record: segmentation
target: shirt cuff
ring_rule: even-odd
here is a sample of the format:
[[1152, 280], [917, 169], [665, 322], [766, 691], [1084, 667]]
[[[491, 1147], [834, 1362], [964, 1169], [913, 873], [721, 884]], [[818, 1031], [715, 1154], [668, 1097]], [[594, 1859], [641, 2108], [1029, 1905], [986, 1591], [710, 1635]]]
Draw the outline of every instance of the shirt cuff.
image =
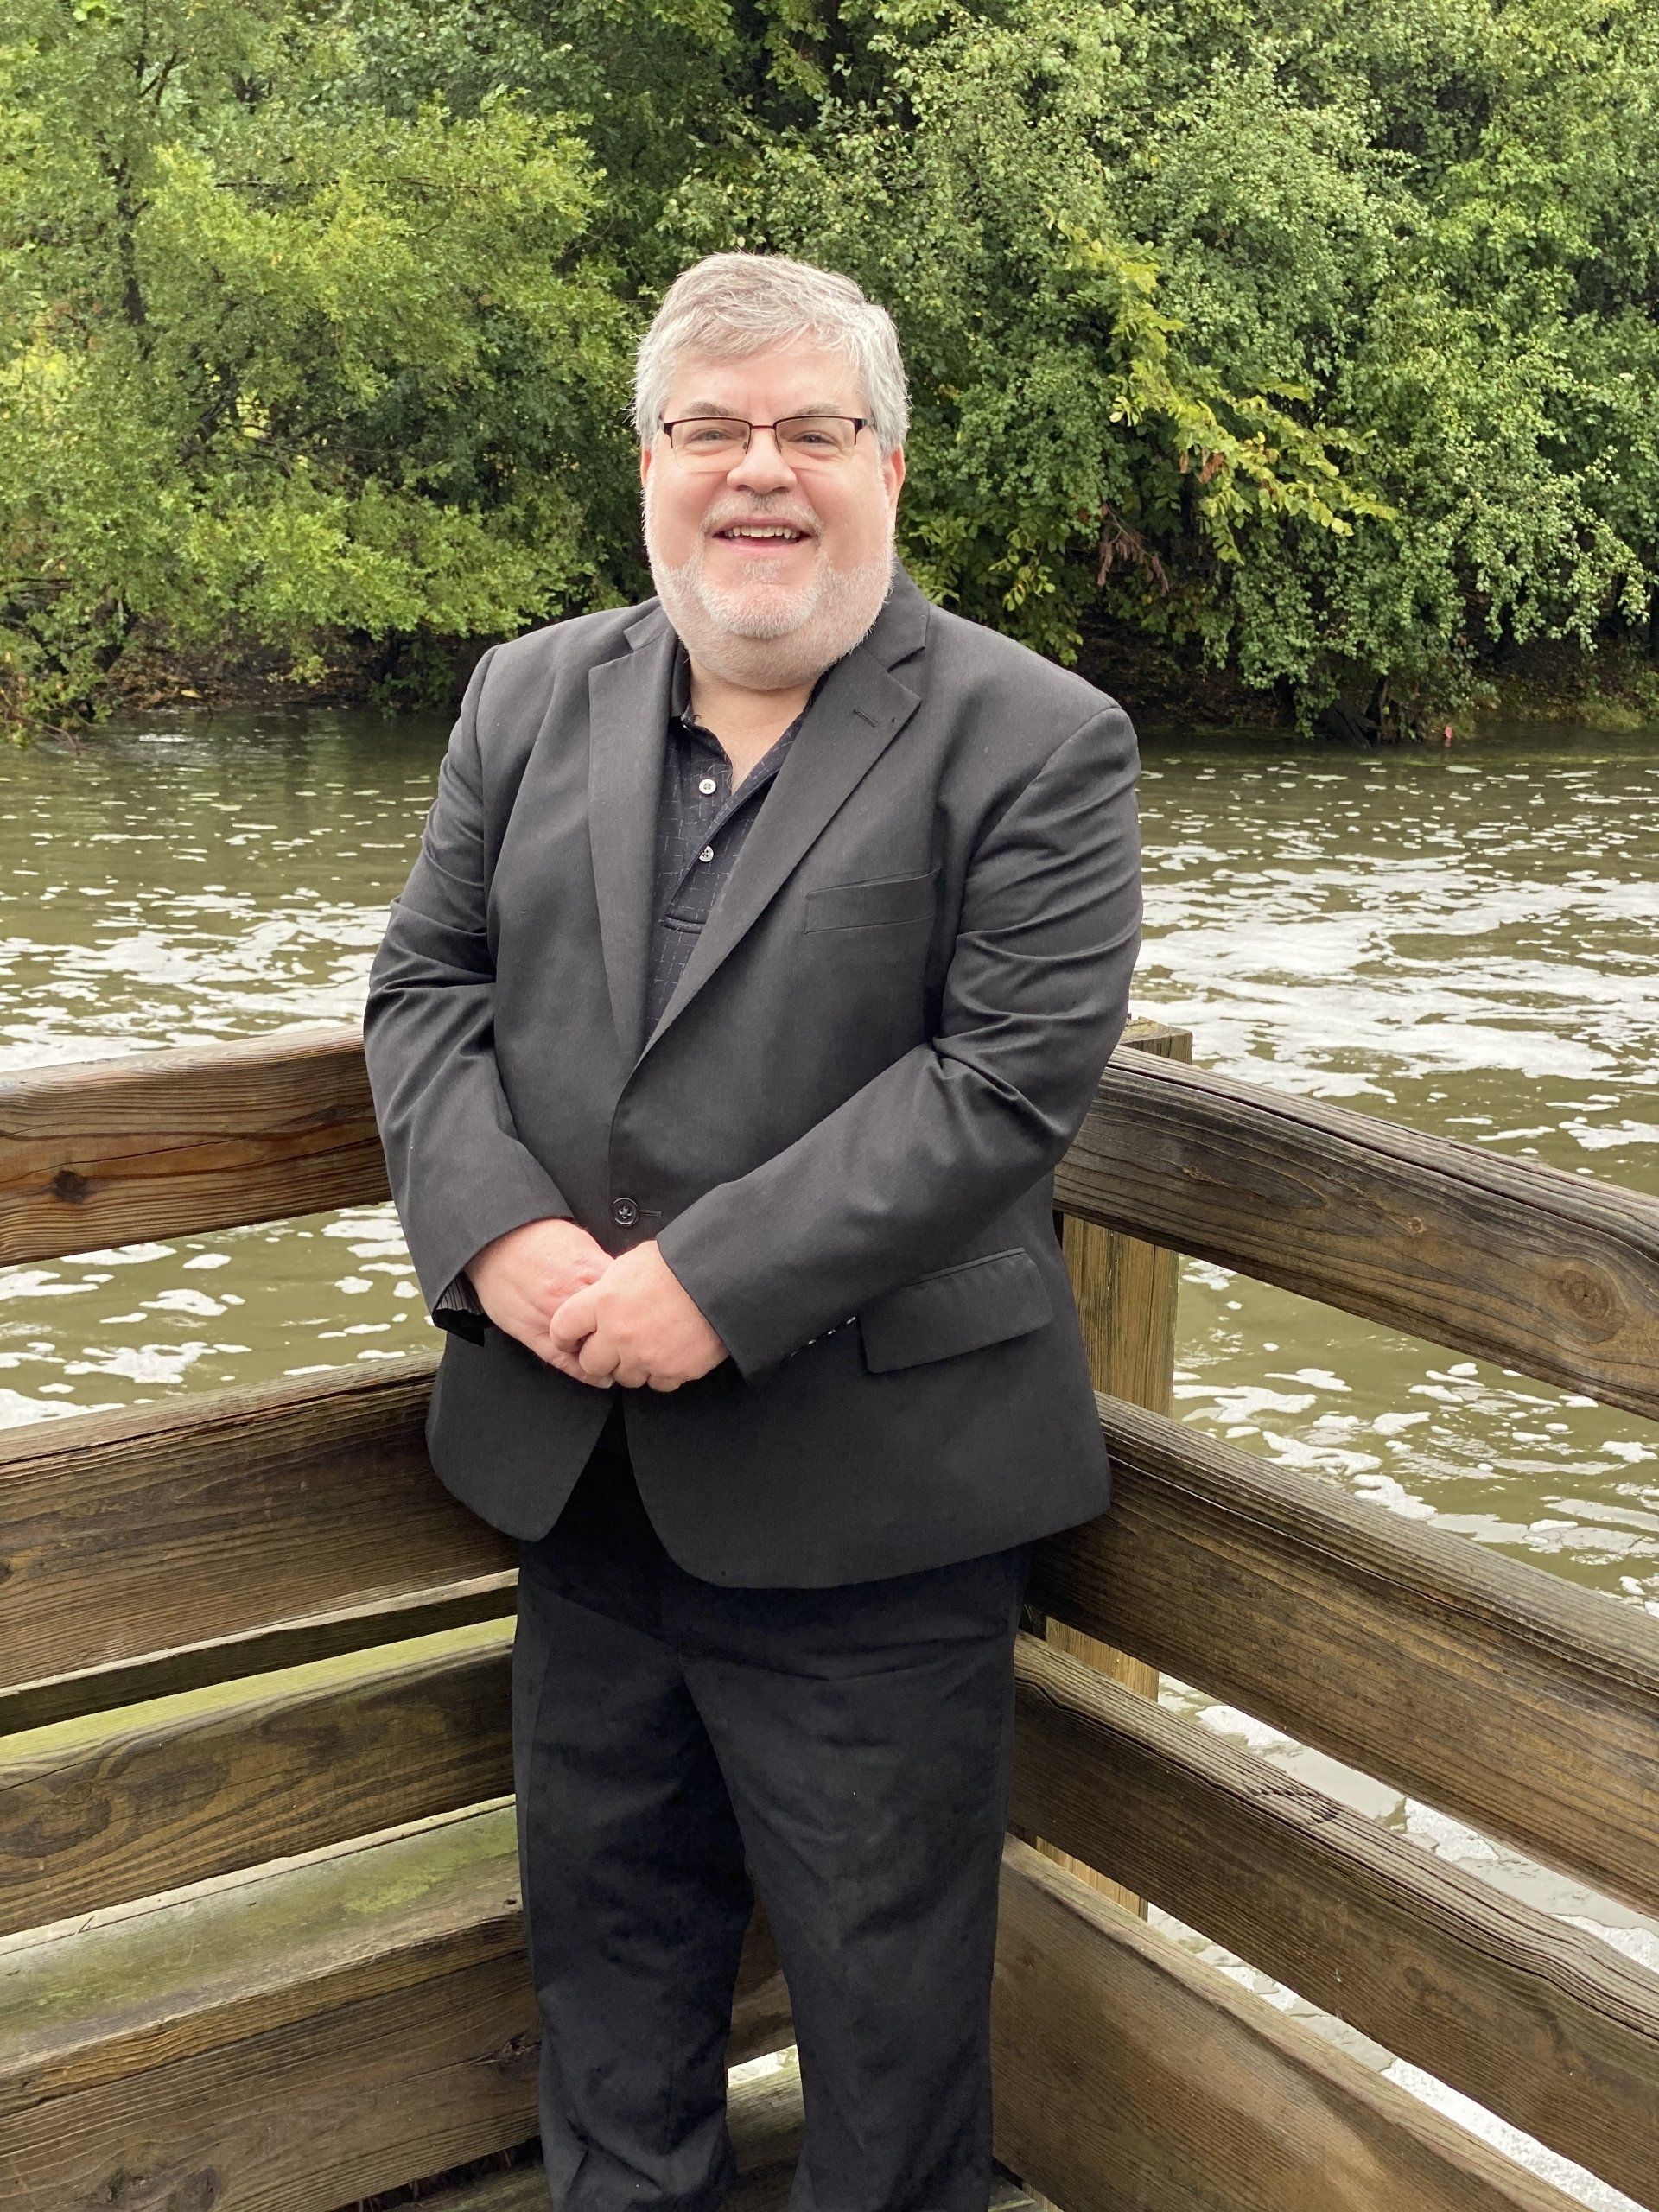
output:
[[435, 1324], [475, 1344], [481, 1344], [490, 1324], [484, 1309], [464, 1271], [451, 1280], [438, 1294], [430, 1314]]

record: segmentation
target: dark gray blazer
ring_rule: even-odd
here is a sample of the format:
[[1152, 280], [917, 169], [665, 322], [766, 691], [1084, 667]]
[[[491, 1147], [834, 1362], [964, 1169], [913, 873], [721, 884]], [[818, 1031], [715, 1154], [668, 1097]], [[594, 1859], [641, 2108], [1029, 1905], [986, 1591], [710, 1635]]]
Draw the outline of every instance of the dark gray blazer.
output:
[[[730, 1360], [678, 1392], [624, 1392], [628, 1443], [643, 1500], [671, 1554], [699, 1577], [741, 1586], [827, 1586], [948, 1563], [1077, 1523], [1107, 1507], [1111, 1486], [1069, 1281], [1052, 1225], [1052, 1172], [1076, 1134], [1123, 1024], [1141, 915], [1134, 729], [1122, 708], [1081, 678], [930, 602], [900, 565], [875, 626], [825, 677], [662, 1020], [643, 1034], [656, 823], [674, 634], [657, 601], [561, 621], [489, 651], [469, 683], [416, 861], [373, 963], [365, 1018], [366, 1059], [396, 1204], [428, 1306], [486, 1242], [534, 1217], [571, 1216], [613, 1254], [650, 1237], [729, 1349]], [[613, 1394], [574, 1382], [493, 1327], [482, 1344], [447, 1338], [426, 1428], [434, 1468], [455, 1496], [508, 1534], [535, 1539], [556, 1521], [603, 1423]]]

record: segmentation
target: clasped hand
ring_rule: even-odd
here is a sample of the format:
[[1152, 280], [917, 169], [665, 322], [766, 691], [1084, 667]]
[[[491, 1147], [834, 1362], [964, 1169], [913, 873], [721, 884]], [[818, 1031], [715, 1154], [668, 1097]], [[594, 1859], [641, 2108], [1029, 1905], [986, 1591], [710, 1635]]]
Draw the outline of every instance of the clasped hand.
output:
[[645, 1387], [668, 1392], [704, 1375], [728, 1356], [725, 1345], [659, 1254], [654, 1239], [614, 1258], [573, 1220], [558, 1218], [528, 1223], [484, 1246], [467, 1272], [490, 1319], [558, 1370], [592, 1387]]

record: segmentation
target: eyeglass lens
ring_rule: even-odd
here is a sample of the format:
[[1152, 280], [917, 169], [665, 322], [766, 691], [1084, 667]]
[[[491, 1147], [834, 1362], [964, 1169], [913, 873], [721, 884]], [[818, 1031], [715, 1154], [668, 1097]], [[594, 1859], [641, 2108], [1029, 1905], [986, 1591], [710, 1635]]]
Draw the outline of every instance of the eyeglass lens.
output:
[[[823, 461], [846, 459], [853, 450], [856, 432], [851, 420], [830, 416], [805, 416], [779, 420], [774, 429], [781, 450], [792, 461]], [[728, 465], [743, 452], [749, 440], [749, 424], [738, 419], [701, 417], [677, 422], [669, 434], [676, 454], [689, 461], [712, 465], [723, 461]]]

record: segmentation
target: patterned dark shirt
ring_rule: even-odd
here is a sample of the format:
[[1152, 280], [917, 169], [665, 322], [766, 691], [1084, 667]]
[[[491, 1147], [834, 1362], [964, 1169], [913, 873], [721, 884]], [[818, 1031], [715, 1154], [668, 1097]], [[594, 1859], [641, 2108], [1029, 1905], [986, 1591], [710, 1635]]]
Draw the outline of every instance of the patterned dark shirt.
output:
[[[804, 717], [804, 708], [734, 791], [731, 762], [715, 738], [696, 720], [690, 703], [690, 663], [683, 642], [676, 642], [664, 769], [658, 804], [653, 906], [656, 924], [651, 943], [645, 1015], [647, 1038], [654, 1031], [735, 863], [743, 844]], [[485, 1326], [481, 1305], [464, 1272], [441, 1292], [432, 1312], [435, 1322], [481, 1342]]]
[[653, 932], [647, 984], [646, 1035], [652, 1033], [734, 867], [754, 820], [804, 719], [804, 709], [734, 791], [732, 764], [716, 739], [696, 719], [691, 707], [689, 656], [681, 643], [676, 648], [664, 766], [658, 812]]

